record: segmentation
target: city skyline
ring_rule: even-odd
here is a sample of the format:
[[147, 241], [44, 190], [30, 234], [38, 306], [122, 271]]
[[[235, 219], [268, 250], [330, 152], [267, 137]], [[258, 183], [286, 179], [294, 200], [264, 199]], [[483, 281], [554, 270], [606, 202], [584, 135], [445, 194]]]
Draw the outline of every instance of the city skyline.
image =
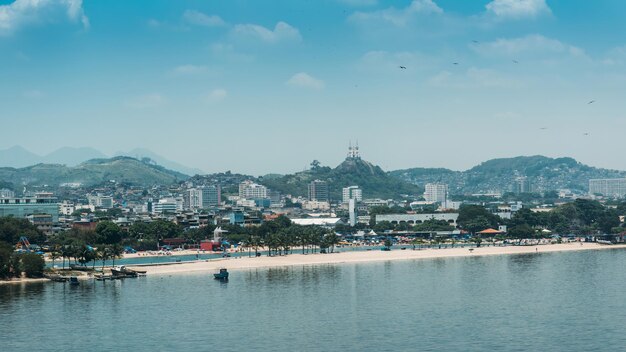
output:
[[111, 3], [78, 0], [38, 1], [0, 1], [0, 79], [9, 84], [0, 85], [0, 121], [11, 130], [0, 143], [0, 150], [19, 145], [40, 155], [62, 147], [92, 147], [108, 154], [144, 147], [164, 157], [210, 173], [227, 170], [258, 175], [270, 172], [288, 173], [304, 169], [314, 159], [332, 167], [343, 161], [348, 141], [359, 139], [363, 157], [388, 170], [416, 167], [444, 167], [462, 171], [489, 159], [522, 155], [570, 156], [588, 165], [625, 170], [626, 163], [603, 151], [624, 147], [621, 137], [624, 123], [620, 93], [626, 86], [626, 40], [621, 39], [626, 4], [615, 1], [485, 0], [468, 3], [448, 0], [380, 1], [373, 0], [281, 1], [269, 5], [258, 2], [146, 1]]

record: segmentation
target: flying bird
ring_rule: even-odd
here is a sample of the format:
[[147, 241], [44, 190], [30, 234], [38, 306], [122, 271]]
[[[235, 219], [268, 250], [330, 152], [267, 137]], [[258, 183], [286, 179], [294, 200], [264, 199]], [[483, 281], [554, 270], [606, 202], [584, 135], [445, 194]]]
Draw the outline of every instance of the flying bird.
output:
[[516, 60], [512, 60], [513, 63], [517, 64], [520, 63]]
[[592, 100], [588, 102], [587, 105], [589, 105], [595, 103], [595, 100]]
[[539, 129], [543, 130], [547, 130], [547, 127], [542, 127]]
[[585, 136], [588, 136], [590, 134], [588, 133], [584, 133]]
[[406, 67], [404, 66], [399, 66], [400, 69], [406, 69]]
[[472, 40], [473, 43], [478, 43], [480, 42], [476, 40]]
[[453, 62], [453, 65], [459, 65], [459, 63], [457, 62]]

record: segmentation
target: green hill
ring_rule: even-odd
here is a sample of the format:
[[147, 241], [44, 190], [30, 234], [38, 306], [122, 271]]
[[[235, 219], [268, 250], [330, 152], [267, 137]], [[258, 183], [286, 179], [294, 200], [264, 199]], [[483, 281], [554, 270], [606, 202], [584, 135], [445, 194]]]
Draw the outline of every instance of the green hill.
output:
[[567, 189], [582, 192], [587, 192], [589, 179], [600, 178], [613, 178], [626, 177], [626, 172], [592, 167], [581, 163], [572, 158], [551, 158], [543, 156], [518, 156], [520, 157], [493, 159], [482, 163], [466, 171], [454, 171], [446, 169], [439, 169], [417, 168], [393, 171], [391, 174], [404, 180], [421, 186], [430, 182], [440, 182], [448, 184], [452, 194], [466, 194], [497, 191], [504, 192], [510, 191], [515, 180], [520, 177], [527, 177], [535, 192], [543, 192], [552, 190]]
[[415, 195], [421, 191], [419, 187], [388, 174], [379, 167], [359, 158], [348, 158], [335, 168], [320, 166], [314, 166], [308, 170], [289, 175], [270, 175], [260, 178], [259, 182], [271, 189], [277, 190], [284, 194], [290, 194], [296, 196], [307, 196], [309, 182], [316, 180], [328, 181], [331, 200], [341, 200], [343, 187], [358, 185], [362, 188], [364, 198], [381, 198], [385, 199], [394, 198], [398, 199], [403, 195]]
[[111, 180], [142, 186], [148, 186], [158, 184], [170, 184], [187, 179], [187, 175], [166, 169], [153, 163], [150, 159], [139, 160], [128, 157], [117, 157], [109, 159], [93, 159], [73, 167], [57, 164], [39, 164], [22, 168], [0, 168], [0, 181], [9, 182], [17, 186], [23, 185], [34, 186], [48, 185], [55, 188], [64, 183], [78, 183], [88, 186]]

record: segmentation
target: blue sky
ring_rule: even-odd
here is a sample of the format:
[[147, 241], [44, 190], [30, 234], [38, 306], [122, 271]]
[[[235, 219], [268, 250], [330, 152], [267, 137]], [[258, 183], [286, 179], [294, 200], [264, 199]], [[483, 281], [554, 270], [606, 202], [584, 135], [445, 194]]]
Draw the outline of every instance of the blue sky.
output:
[[229, 170], [254, 174], [299, 171], [315, 158], [332, 167], [344, 158], [348, 142], [358, 139], [364, 157], [388, 170], [419, 166], [465, 169], [490, 158], [523, 155], [571, 156], [593, 166], [626, 169], [626, 161], [615, 152], [626, 147], [626, 123], [623, 93], [626, 89], [626, 2], [615, 0], [401, 0], [164, 1], [0, 0], [0, 120], [2, 127], [1, 150], [18, 144], [41, 155], [63, 146], [90, 146], [109, 154], [142, 146], [178, 162], [210, 172]]

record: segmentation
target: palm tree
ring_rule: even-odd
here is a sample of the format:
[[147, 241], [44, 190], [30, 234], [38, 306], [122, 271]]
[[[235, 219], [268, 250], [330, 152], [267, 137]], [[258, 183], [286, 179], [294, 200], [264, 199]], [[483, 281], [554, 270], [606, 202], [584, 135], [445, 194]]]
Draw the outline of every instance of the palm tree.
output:
[[58, 250], [57, 249], [58, 246], [55, 246], [55, 247], [50, 254], [50, 257], [52, 261], [52, 268], [54, 268], [54, 266], [55, 260], [59, 258], [60, 256], [60, 254]]
[[115, 260], [116, 258], [120, 258], [122, 255], [123, 251], [122, 247], [118, 244], [115, 244], [109, 247], [110, 252], [110, 256], [113, 262], [112, 263], [113, 266], [115, 266]]
[[61, 253], [63, 260], [63, 270], [65, 270], [65, 262], [66, 258], [69, 260], [71, 257], [73, 252], [73, 248], [69, 245], [63, 245], [61, 249]]
[[335, 247], [339, 242], [339, 236], [336, 235], [335, 231], [331, 231], [327, 234], [325, 235], [324, 239], [326, 242], [327, 248], [331, 248], [331, 253], [334, 253], [334, 249]]
[[384, 241], [384, 245], [386, 250], [390, 250], [393, 244], [393, 243], [390, 236], [387, 236], [385, 240]]
[[105, 263], [110, 257], [109, 248], [105, 246], [102, 246], [98, 249], [97, 254], [97, 258], [101, 260], [102, 262], [102, 270], [104, 270]]

